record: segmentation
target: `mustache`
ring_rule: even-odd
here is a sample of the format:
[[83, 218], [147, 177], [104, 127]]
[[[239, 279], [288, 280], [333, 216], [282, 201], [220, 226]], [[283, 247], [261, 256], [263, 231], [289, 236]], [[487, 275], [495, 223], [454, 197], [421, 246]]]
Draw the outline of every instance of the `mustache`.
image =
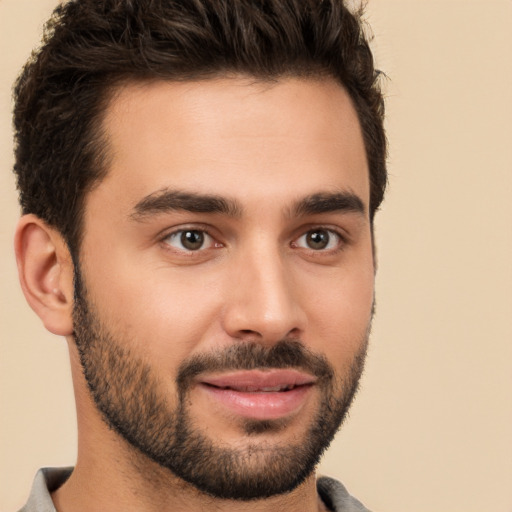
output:
[[294, 368], [310, 373], [320, 381], [331, 381], [334, 376], [334, 371], [325, 356], [314, 353], [304, 346], [302, 342], [295, 340], [288, 340], [284, 339], [268, 347], [256, 342], [250, 342], [238, 343], [225, 348], [224, 350], [192, 356], [183, 362], [178, 369], [177, 380], [178, 388], [183, 391], [188, 388], [193, 380], [199, 375], [206, 372], [221, 372], [241, 370]]

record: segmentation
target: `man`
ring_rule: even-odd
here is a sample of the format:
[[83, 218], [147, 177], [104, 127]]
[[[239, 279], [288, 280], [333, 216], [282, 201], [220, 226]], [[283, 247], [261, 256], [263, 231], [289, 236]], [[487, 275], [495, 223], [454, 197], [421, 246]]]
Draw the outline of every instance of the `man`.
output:
[[42, 48], [25, 67], [15, 87], [16, 171], [23, 213], [15, 239], [21, 285], [29, 303], [50, 332], [67, 337], [77, 406], [78, 458], [74, 469], [47, 469], [38, 473], [25, 511], [201, 510], [366, 511], [338, 482], [315, 476], [315, 467], [341, 423], [355, 394], [363, 366], [373, 309], [374, 268], [373, 217], [383, 198], [386, 179], [382, 96], [361, 21], [339, 1], [271, 0], [260, 2], [233, 0], [77, 0], [58, 6], [48, 26]]

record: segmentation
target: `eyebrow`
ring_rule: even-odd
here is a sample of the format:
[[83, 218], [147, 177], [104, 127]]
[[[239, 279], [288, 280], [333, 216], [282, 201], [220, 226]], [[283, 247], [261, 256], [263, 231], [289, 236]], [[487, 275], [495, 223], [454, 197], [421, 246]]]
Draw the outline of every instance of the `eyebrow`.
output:
[[202, 194], [183, 191], [171, 190], [166, 188], [158, 191], [147, 196], [140, 200], [135, 206], [130, 216], [135, 220], [142, 221], [146, 218], [152, 215], [174, 211], [186, 211], [196, 213], [223, 214], [232, 217], [240, 217], [242, 209], [237, 201], [219, 196], [210, 194]]
[[[169, 189], [165, 188], [149, 195], [140, 200], [135, 206], [130, 216], [137, 221], [143, 221], [149, 216], [176, 211], [186, 211], [194, 213], [221, 214], [233, 217], [241, 217], [243, 208], [238, 201], [213, 194], [203, 194]], [[298, 217], [317, 214], [339, 212], [352, 212], [364, 215], [366, 211], [363, 201], [356, 195], [350, 192], [320, 192], [305, 197], [296, 202], [288, 211], [290, 217]]]
[[326, 213], [343, 212], [351, 212], [360, 214], [364, 216], [366, 213], [366, 209], [364, 203], [359, 196], [353, 193], [344, 191], [331, 193], [325, 192], [313, 194], [300, 200], [291, 208], [291, 216], [302, 216]]

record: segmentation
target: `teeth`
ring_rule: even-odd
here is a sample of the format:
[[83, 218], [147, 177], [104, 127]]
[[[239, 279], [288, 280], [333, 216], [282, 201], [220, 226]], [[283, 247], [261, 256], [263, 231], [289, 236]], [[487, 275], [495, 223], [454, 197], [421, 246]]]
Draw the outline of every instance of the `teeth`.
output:
[[272, 392], [287, 391], [293, 388], [294, 386], [290, 384], [290, 385], [283, 386], [263, 387], [249, 386], [229, 388], [224, 389], [232, 389], [236, 391], [243, 392]]
[[283, 390], [283, 387], [281, 386], [277, 386], [273, 387], [269, 387], [263, 388], [262, 389], [261, 391], [268, 392], [274, 392]]

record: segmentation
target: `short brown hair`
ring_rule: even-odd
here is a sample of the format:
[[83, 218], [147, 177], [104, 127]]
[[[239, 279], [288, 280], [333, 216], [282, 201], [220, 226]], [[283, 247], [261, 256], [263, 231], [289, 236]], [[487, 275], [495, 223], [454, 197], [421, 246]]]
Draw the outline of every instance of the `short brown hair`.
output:
[[348, 9], [341, 0], [72, 0], [57, 7], [46, 26], [43, 44], [25, 66], [15, 86], [15, 167], [23, 213], [33, 213], [61, 231], [72, 251], [79, 248], [84, 196], [107, 172], [105, 138], [101, 132], [101, 120], [112, 88], [119, 82], [132, 79], [197, 80], [231, 74], [246, 74], [264, 80], [286, 76], [333, 77], [347, 90], [357, 111], [362, 130], [370, 172], [370, 215], [372, 219], [383, 198], [386, 182], [386, 141], [383, 125], [384, 103], [362, 19], [362, 9], [355, 12]]

